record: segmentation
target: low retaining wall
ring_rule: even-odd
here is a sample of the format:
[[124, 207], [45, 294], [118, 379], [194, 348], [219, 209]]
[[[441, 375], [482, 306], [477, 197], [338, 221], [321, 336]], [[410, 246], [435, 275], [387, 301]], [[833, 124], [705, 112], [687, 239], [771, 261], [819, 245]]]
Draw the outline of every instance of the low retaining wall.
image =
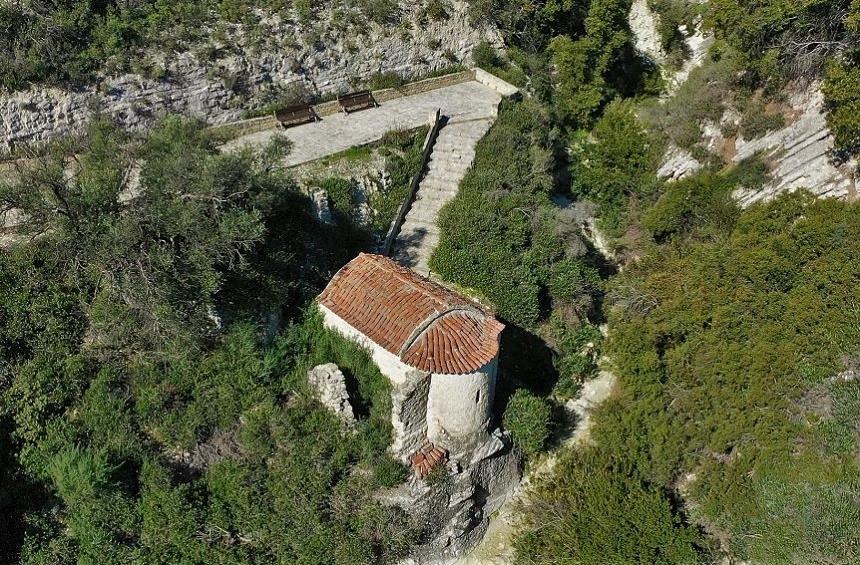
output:
[[[414, 95], [472, 81], [478, 82], [498, 92], [504, 97], [513, 98], [519, 96], [520, 92], [518, 88], [480, 68], [471, 69], [405, 84], [399, 87], [383, 89], [372, 91], [373, 98], [380, 103], [395, 99]], [[264, 116], [213, 126], [209, 129], [220, 139], [225, 141], [249, 134], [270, 129], [277, 127], [278, 123], [274, 116]], [[333, 100], [313, 105], [314, 110], [319, 117], [324, 117], [339, 114], [342, 110], [337, 100]]]

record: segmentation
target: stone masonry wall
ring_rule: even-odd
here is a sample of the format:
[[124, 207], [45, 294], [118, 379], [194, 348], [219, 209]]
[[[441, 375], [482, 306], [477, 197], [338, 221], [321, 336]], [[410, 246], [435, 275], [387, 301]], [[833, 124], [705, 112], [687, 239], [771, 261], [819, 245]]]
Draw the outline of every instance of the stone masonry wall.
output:
[[[469, 22], [466, 2], [456, 1], [445, 21], [413, 22], [410, 28], [390, 29], [372, 25], [365, 34], [317, 21], [313, 29], [269, 17], [264, 23], [270, 28], [271, 45], [265, 48], [246, 47], [241, 28], [236, 28], [226, 45], [214, 45], [216, 56], [205, 61], [189, 52], [161, 60], [166, 78], [157, 80], [131, 74], [101, 78], [96, 84], [76, 91], [53, 88], [37, 88], [0, 95], [0, 152], [8, 152], [21, 145], [43, 142], [53, 137], [80, 131], [97, 111], [112, 115], [124, 127], [135, 130], [146, 128], [159, 116], [168, 113], [181, 113], [214, 124], [240, 119], [244, 110], [272, 101], [285, 91], [300, 89], [319, 94], [327, 94], [349, 90], [360, 80], [378, 73], [393, 72], [412, 76], [450, 66], [455, 61], [468, 61], [474, 46], [484, 39], [501, 46], [501, 37], [496, 29], [475, 29]], [[413, 19], [419, 10], [406, 5], [403, 12]]]

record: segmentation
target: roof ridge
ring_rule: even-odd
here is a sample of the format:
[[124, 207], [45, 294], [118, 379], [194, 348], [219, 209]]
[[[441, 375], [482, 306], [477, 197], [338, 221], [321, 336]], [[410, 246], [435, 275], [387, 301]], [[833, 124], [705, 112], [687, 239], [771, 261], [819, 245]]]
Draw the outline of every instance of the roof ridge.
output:
[[465, 305], [450, 305], [446, 310], [439, 312], [435, 312], [430, 315], [418, 326], [413, 331], [404, 343], [398, 352], [398, 355], [402, 360], [406, 353], [421, 337], [427, 333], [434, 324], [445, 317], [458, 312], [467, 312], [486, 319], [486, 314], [473, 306]]
[[319, 302], [374, 342], [395, 355], [404, 363], [422, 371], [463, 374], [478, 367], [498, 352], [498, 335], [504, 325], [496, 319], [491, 309], [472, 298], [439, 282], [428, 278], [386, 257], [374, 254], [362, 253], [338, 271], [318, 298]]

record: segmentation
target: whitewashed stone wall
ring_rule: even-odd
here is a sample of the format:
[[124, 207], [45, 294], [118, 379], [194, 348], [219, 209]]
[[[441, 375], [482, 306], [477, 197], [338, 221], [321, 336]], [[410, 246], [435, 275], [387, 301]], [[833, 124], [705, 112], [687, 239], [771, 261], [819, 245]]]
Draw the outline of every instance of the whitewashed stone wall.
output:
[[474, 373], [457, 375], [432, 374], [427, 407], [428, 438], [435, 444], [444, 446], [452, 450], [467, 450], [485, 436], [492, 413], [492, 402], [495, 391], [497, 368], [497, 360], [495, 359]]
[[382, 374], [389, 378], [393, 385], [402, 385], [407, 383], [415, 369], [401, 362], [398, 356], [388, 351], [374, 342], [343, 319], [329, 309], [318, 303], [318, 307], [323, 315], [325, 327], [335, 331], [369, 351], [372, 359]]
[[392, 418], [394, 437], [391, 450], [395, 457], [405, 461], [419, 446], [425, 437], [436, 444], [458, 453], [466, 452], [485, 438], [491, 416], [497, 376], [497, 358], [492, 360], [478, 371], [463, 375], [432, 374], [419, 371], [401, 362], [398, 356], [384, 349], [323, 305], [317, 305], [324, 316], [324, 325], [363, 347], [367, 348], [373, 361], [391, 382], [393, 399]]
[[[188, 52], [161, 61], [167, 72], [165, 80], [154, 80], [131, 74], [101, 78], [98, 83], [78, 92], [53, 88], [36, 88], [0, 96], [0, 151], [8, 151], [21, 144], [38, 143], [56, 136], [80, 131], [97, 110], [111, 115], [126, 128], [139, 129], [147, 127], [159, 116], [166, 113], [180, 113], [212, 123], [224, 123], [240, 118], [244, 109], [262, 104], [276, 92], [298, 86], [322, 94], [348, 89], [354, 81], [383, 71], [412, 75], [452, 65], [451, 56], [467, 62], [474, 47], [484, 39], [501, 46], [501, 36], [495, 28], [474, 29], [469, 21], [466, 2], [455, 1], [449, 19], [421, 24], [414, 20], [410, 30], [372, 26], [366, 35], [350, 29], [341, 32], [326, 22], [317, 23], [314, 29], [272, 18], [266, 18], [271, 45], [246, 47], [241, 28], [232, 29], [229, 47], [239, 52], [213, 60], [200, 60]], [[414, 2], [404, 10], [408, 17], [416, 18], [422, 2]], [[294, 47], [284, 48], [287, 42], [294, 42]]]

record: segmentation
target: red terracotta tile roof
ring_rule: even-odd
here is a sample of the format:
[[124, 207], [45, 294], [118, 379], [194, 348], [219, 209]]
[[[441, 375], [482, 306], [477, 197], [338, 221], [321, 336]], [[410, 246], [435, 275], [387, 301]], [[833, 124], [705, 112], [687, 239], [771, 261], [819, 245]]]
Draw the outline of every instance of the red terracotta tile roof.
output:
[[424, 443], [420, 449], [410, 458], [412, 468], [418, 477], [422, 479], [426, 477], [432, 469], [434, 467], [441, 462], [444, 463], [448, 457], [448, 451], [443, 448], [434, 445], [428, 441]]
[[339, 271], [318, 298], [318, 302], [385, 349], [399, 356], [404, 363], [423, 371], [448, 374], [465, 374], [475, 371], [493, 359], [498, 353], [499, 337], [504, 325], [496, 320], [490, 311], [477, 303], [382, 256], [362, 253]]

